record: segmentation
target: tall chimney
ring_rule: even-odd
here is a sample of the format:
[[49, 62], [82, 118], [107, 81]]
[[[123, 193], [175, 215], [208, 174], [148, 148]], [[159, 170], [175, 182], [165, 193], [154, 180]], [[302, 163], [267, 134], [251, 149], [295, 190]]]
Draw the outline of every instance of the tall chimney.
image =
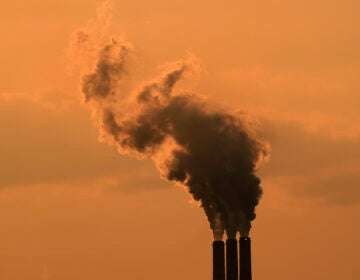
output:
[[251, 270], [251, 241], [249, 237], [240, 237], [239, 241], [240, 263], [239, 261], [240, 267], [240, 280], [250, 280], [252, 279]]
[[225, 253], [224, 242], [222, 241], [217, 240], [213, 242], [213, 280], [225, 280]]
[[226, 244], [226, 276], [227, 280], [238, 280], [238, 249], [237, 240], [234, 238], [230, 238], [232, 239], [227, 239]]

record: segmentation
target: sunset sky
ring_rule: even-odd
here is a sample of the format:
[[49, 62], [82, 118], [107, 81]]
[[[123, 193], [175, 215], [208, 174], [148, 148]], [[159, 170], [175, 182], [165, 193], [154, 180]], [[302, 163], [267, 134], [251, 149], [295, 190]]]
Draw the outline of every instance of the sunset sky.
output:
[[182, 188], [161, 178], [152, 161], [119, 154], [115, 147], [99, 141], [98, 130], [80, 92], [80, 77], [94, 66], [91, 48], [88, 57], [71, 49], [72, 34], [81, 27], [92, 31], [96, 42], [103, 43], [115, 36], [131, 42], [134, 47], [136, 67], [130, 69], [128, 90], [141, 83], [157, 77], [167, 63], [191, 56], [196, 57], [202, 69], [180, 82], [178, 87], [202, 95], [212, 105], [227, 111], [246, 111], [256, 122], [259, 137], [271, 144], [270, 160], [261, 166], [258, 173], [264, 191], [251, 232], [253, 279], [299, 280], [304, 278], [323, 280], [360, 279], [360, 41], [360, 2], [353, 0], [309, 0], [295, 1], [261, 0], [247, 1], [113, 0], [112, 14], [97, 11], [101, 1], [81, 0], [70, 1], [20, 0], [3, 2], [0, 11], [0, 126], [1, 130], [0, 147], [0, 280], [133, 280], [146, 278], [150, 280], [211, 279], [211, 245], [213, 237], [203, 211]]

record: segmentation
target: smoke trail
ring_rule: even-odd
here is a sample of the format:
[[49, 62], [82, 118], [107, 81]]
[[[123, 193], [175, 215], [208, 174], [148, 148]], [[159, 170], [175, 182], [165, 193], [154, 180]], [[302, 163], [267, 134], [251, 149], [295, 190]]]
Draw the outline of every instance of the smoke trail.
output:
[[178, 61], [172, 68], [158, 78], [143, 85], [132, 98], [123, 101], [118, 86], [126, 72], [127, 55], [132, 51], [129, 43], [121, 43], [113, 40], [99, 51], [98, 60], [95, 71], [83, 77], [82, 89], [86, 100], [95, 110], [102, 135], [112, 143], [116, 144], [120, 152], [148, 156], [154, 161], [162, 176], [168, 180], [180, 183], [186, 187], [196, 201], [199, 201], [214, 232], [215, 239], [221, 239], [225, 229], [229, 237], [235, 237], [237, 230], [243, 236], [247, 236], [250, 229], [250, 223], [255, 217], [255, 208], [262, 193], [259, 178], [254, 174], [256, 166], [268, 153], [264, 143], [256, 139], [245, 118], [236, 116], [225, 112], [210, 110], [202, 99], [191, 94], [174, 92], [174, 86], [185, 73], [194, 68], [192, 60]]
[[98, 49], [102, 46], [107, 43], [110, 34], [109, 32], [111, 24], [113, 6], [110, 1], [104, 1], [99, 3], [96, 14], [96, 17], [89, 20], [85, 27], [75, 29], [71, 36], [69, 45], [67, 50], [67, 54], [69, 61], [69, 73], [73, 74], [73, 72], [88, 70], [92, 68], [94, 59], [96, 59]]

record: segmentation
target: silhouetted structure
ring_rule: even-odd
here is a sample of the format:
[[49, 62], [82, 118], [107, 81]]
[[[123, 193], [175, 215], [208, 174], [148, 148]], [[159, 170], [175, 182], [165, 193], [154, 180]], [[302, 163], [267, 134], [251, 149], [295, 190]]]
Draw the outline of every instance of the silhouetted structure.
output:
[[231, 239], [227, 239], [226, 244], [226, 279], [229, 280], [238, 280], [238, 244], [237, 239], [233, 238]]
[[251, 268], [251, 241], [249, 237], [240, 237], [239, 242], [240, 262], [239, 260], [240, 268], [240, 280], [250, 280], [252, 279]]
[[213, 280], [225, 280], [225, 253], [224, 242], [222, 241], [214, 241], [213, 244]]

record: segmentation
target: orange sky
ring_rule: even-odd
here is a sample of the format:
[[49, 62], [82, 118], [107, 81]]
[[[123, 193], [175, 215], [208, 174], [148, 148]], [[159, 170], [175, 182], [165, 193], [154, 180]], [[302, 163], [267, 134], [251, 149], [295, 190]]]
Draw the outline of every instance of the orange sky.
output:
[[[116, 34], [132, 42], [136, 48], [138, 68], [132, 77], [134, 84], [157, 76], [161, 70], [158, 65], [186, 57], [190, 51], [202, 62], [202, 73], [183, 82], [180, 87], [193, 90], [224, 108], [247, 110], [259, 120], [259, 134], [270, 142], [272, 149], [271, 160], [260, 169], [264, 192], [251, 233], [253, 241], [253, 279], [276, 279], [280, 280], [309, 278], [323, 280], [358, 279], [360, 275], [359, 211], [360, 155], [360, 88], [358, 80], [360, 68], [359, 1], [348, 0], [287, 2], [271, 0], [241, 1], [159, 1], [114, 1], [112, 25], [101, 37]], [[0, 125], [2, 133], [0, 143], [1, 166], [0, 175], [0, 280], [35, 280], [162, 279], [192, 279], [205, 280], [211, 278], [211, 249], [212, 235], [202, 210], [195, 205], [185, 191], [161, 179], [151, 160], [139, 160], [118, 154], [115, 148], [97, 141], [98, 133], [91, 120], [90, 111], [80, 101], [78, 69], [74, 62], [84, 63], [80, 56], [70, 63], [66, 54], [71, 34], [77, 28], [87, 26], [90, 18], [95, 18], [98, 1], [69, 1], [21, 0], [2, 3], [0, 14], [0, 31], [2, 46], [0, 54]]]

